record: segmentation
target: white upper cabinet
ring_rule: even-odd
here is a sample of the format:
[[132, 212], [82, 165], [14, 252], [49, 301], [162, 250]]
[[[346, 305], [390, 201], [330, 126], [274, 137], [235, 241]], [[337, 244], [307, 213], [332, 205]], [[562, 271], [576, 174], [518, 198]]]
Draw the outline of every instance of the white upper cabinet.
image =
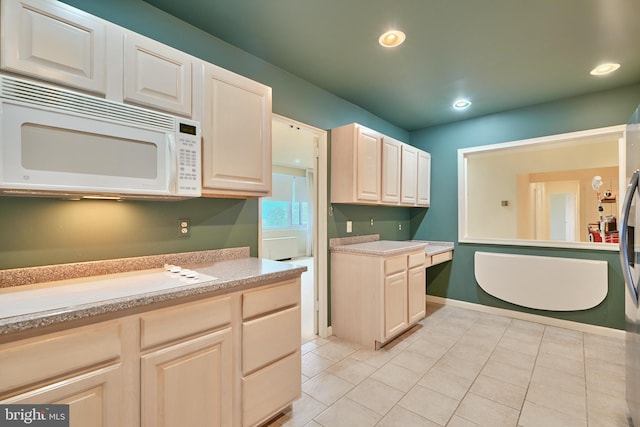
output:
[[381, 197], [381, 173], [382, 135], [358, 124], [353, 123], [331, 130], [331, 202], [337, 203], [379, 204]]
[[102, 95], [106, 94], [106, 69], [107, 65], [106, 46], [106, 22], [86, 13], [59, 2], [40, 0], [3, 0], [1, 13], [2, 39], [0, 66], [3, 70], [23, 74]]
[[417, 174], [418, 178], [417, 185], [417, 206], [427, 207], [430, 206], [430, 186], [431, 154], [423, 151], [418, 151], [418, 169]]
[[331, 134], [331, 203], [367, 204], [397, 206], [429, 206], [429, 194], [430, 154], [355, 123], [332, 129]]
[[272, 101], [271, 88], [249, 79], [211, 64], [204, 64], [204, 78], [202, 131], [203, 135], [203, 196], [225, 196], [240, 197], [267, 196], [271, 194], [271, 109]]
[[412, 146], [405, 144], [402, 145], [401, 190], [401, 200], [402, 204], [416, 205], [417, 196], [417, 188], [418, 184], [417, 179], [417, 169], [418, 149]]
[[125, 101], [163, 110], [172, 113], [189, 117], [192, 117], [192, 93], [193, 57], [180, 51], [148, 38], [127, 31], [124, 36], [124, 97]]
[[382, 143], [382, 202], [387, 203], [396, 204], [400, 202], [401, 184], [401, 166], [402, 150], [403, 144], [396, 140], [388, 137], [384, 137]]

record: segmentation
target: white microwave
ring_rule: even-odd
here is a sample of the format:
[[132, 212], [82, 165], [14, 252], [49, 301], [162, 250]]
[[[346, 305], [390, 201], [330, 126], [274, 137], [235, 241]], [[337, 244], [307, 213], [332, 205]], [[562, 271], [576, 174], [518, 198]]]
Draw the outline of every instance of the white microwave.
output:
[[116, 102], [31, 81], [0, 75], [0, 193], [8, 195], [50, 196], [68, 198], [114, 198], [165, 199], [197, 197], [201, 195], [201, 136], [199, 122]]

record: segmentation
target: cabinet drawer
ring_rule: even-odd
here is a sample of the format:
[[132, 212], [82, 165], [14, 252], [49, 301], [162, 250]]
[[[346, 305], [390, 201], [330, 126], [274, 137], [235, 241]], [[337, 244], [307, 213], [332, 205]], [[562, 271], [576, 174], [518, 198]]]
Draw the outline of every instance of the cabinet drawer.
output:
[[2, 377], [0, 381], [0, 393], [20, 387], [27, 386], [74, 372], [80, 371], [87, 367], [119, 359], [121, 352], [121, 325], [117, 322], [112, 322], [105, 324], [101, 324], [78, 328], [23, 341], [12, 342], [0, 346], [0, 367], [2, 367]]
[[242, 395], [242, 405], [243, 411], [242, 426], [254, 426], [270, 417], [299, 397], [301, 392], [301, 353], [297, 352], [253, 374], [242, 379], [243, 390]]
[[301, 344], [300, 315], [300, 306], [292, 308], [252, 320], [244, 323], [242, 336], [243, 344], [243, 374], [250, 373], [299, 349]]
[[425, 264], [426, 259], [426, 255], [424, 251], [422, 251], [418, 253], [413, 253], [408, 256], [408, 267], [411, 268], [422, 266]]
[[396, 273], [401, 272], [407, 269], [407, 256], [405, 255], [395, 257], [391, 258], [385, 260], [385, 267], [384, 265], [385, 276], [387, 276]]
[[178, 306], [154, 311], [140, 316], [140, 342], [142, 349], [176, 340], [180, 338], [218, 328], [230, 324], [231, 320], [231, 297], [223, 297], [194, 303], [183, 304]]
[[431, 257], [431, 265], [433, 265], [447, 261], [452, 259], [452, 253], [451, 251], [447, 251], [442, 253], [436, 254]]
[[249, 291], [243, 294], [243, 319], [246, 319], [294, 305], [299, 305], [300, 297], [300, 279], [283, 283], [276, 286]]

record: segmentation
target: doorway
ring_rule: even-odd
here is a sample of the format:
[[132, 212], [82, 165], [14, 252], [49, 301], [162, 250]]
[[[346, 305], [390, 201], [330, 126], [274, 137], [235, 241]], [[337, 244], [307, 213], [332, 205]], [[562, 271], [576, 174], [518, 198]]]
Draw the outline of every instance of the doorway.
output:
[[259, 257], [283, 261], [307, 267], [307, 271], [303, 273], [301, 294], [302, 340], [306, 342], [318, 337], [327, 337], [327, 214], [327, 132], [275, 114], [272, 120], [272, 197], [262, 198], [259, 204], [260, 225], [259, 230]]

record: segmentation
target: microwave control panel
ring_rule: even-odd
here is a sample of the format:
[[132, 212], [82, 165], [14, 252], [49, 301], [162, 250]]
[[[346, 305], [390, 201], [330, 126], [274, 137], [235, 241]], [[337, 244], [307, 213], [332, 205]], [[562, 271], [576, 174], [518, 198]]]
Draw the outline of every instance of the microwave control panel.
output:
[[200, 124], [194, 121], [178, 118], [176, 124], [176, 143], [178, 166], [176, 184], [176, 191], [177, 195], [190, 196], [201, 196], [201, 139]]

